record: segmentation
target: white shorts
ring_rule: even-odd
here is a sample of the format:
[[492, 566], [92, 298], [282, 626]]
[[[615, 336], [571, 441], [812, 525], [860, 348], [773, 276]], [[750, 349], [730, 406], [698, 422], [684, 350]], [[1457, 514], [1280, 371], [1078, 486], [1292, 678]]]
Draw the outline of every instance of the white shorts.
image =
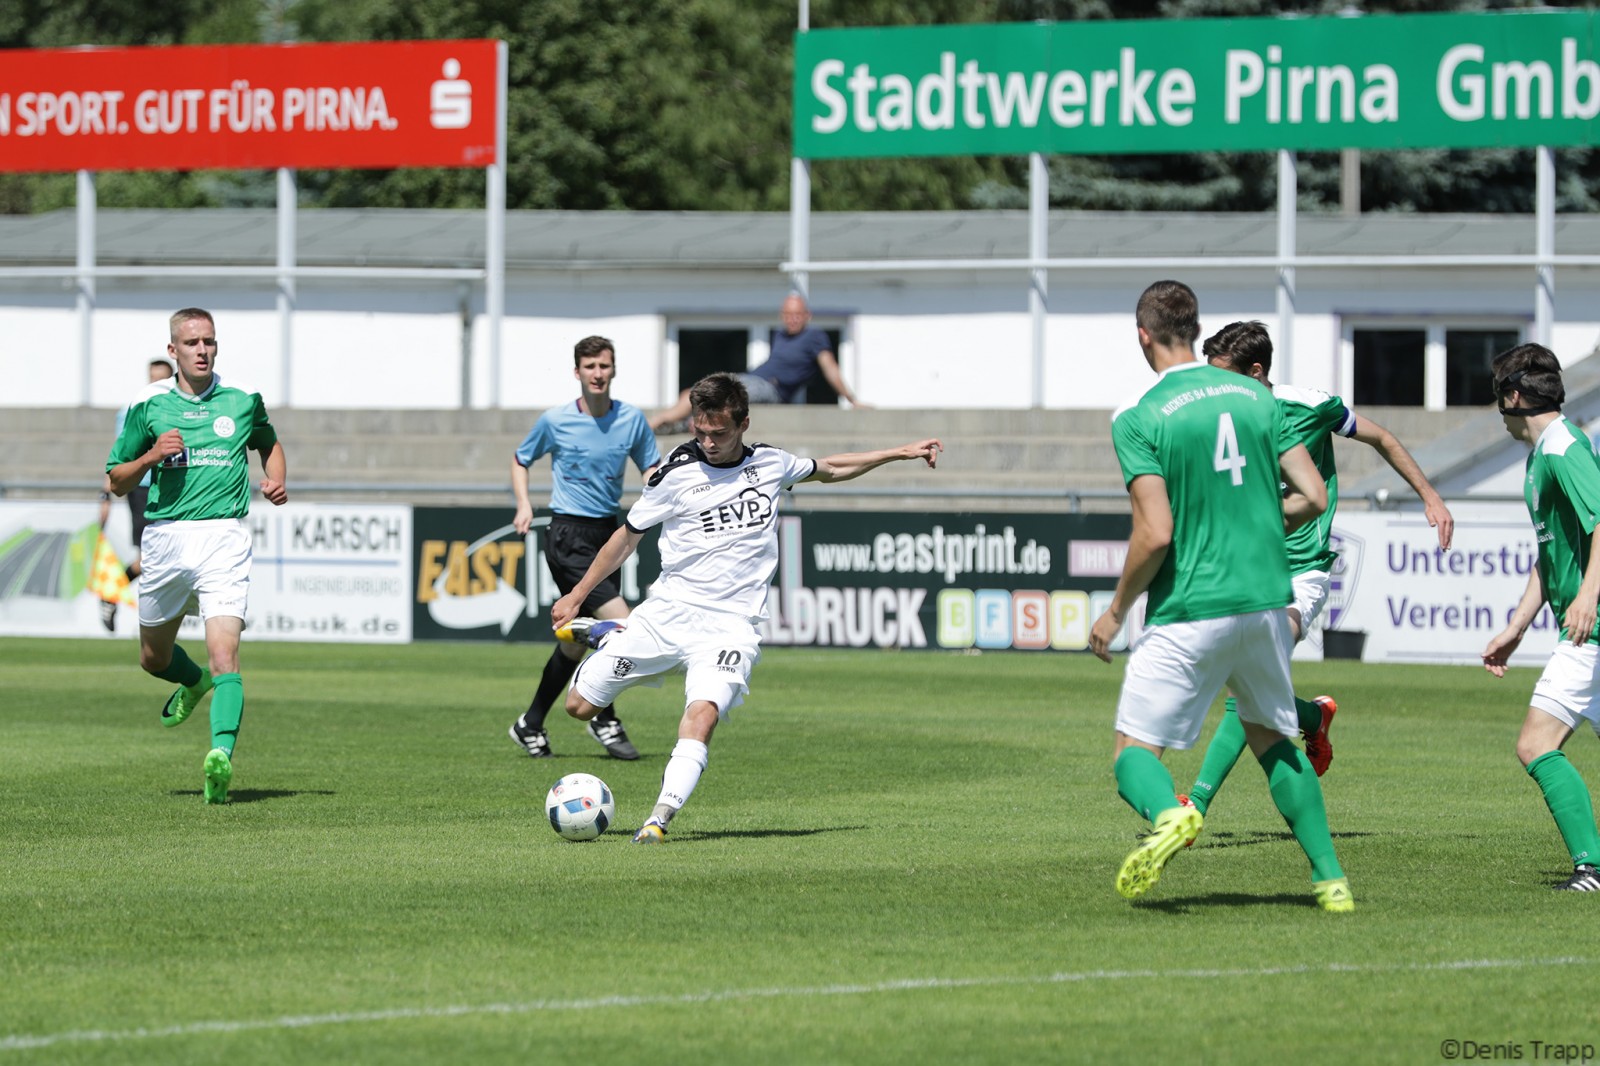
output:
[[1316, 621], [1321, 615], [1328, 601], [1331, 581], [1330, 573], [1326, 571], [1310, 571], [1292, 576], [1291, 582], [1292, 598], [1288, 606], [1299, 613], [1301, 620], [1301, 641], [1310, 633]]
[[685, 672], [685, 707], [696, 701], [714, 702], [722, 718], [749, 692], [749, 677], [760, 656], [760, 631], [746, 617], [725, 612], [711, 611], [662, 599], [648, 599], [629, 615], [622, 630], [608, 637], [602, 646], [583, 660], [571, 684], [581, 697], [599, 708], [609, 705], [625, 690], [640, 683], [658, 685], [662, 676], [681, 667]]
[[1240, 719], [1262, 725], [1288, 737], [1298, 735], [1300, 730], [1288, 668], [1292, 642], [1288, 620], [1282, 608], [1192, 622], [1171, 623], [1148, 627], [1128, 660], [1116, 714], [1116, 729], [1126, 735], [1163, 748], [1188, 749], [1196, 742], [1210, 704], [1225, 684], [1235, 693]]
[[142, 570], [138, 592], [140, 625], [152, 628], [197, 611], [202, 619], [223, 616], [245, 619], [252, 558], [252, 539], [243, 519], [217, 519], [209, 520], [151, 522], [144, 531], [140, 551]]
[[1529, 705], [1551, 715], [1572, 729], [1576, 729], [1586, 719], [1600, 737], [1600, 648], [1591, 640], [1580, 647], [1566, 641], [1559, 641], [1535, 688]]

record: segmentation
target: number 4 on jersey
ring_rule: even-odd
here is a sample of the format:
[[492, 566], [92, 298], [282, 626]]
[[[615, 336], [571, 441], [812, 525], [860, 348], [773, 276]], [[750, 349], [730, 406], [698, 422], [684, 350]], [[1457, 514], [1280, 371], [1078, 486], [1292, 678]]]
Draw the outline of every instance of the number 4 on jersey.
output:
[[1247, 463], [1239, 448], [1235, 429], [1231, 413], [1223, 412], [1219, 417], [1217, 438], [1214, 456], [1214, 470], [1220, 473], [1225, 472], [1231, 474], [1231, 481], [1234, 486], [1243, 485], [1243, 470]]

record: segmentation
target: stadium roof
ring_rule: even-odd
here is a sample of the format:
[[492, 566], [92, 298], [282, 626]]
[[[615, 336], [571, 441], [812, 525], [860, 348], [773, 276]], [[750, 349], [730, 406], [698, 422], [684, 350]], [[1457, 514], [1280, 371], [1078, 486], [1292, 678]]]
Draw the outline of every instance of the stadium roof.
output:
[[[789, 216], [783, 213], [514, 211], [506, 214], [507, 269], [642, 268], [774, 268], [789, 257]], [[482, 267], [486, 224], [481, 210], [304, 209], [298, 213], [297, 262], [302, 266]], [[1026, 258], [1028, 215], [1018, 211], [813, 213], [810, 249], [815, 260], [872, 259]], [[202, 263], [273, 266], [276, 261], [276, 212], [270, 209], [100, 210], [97, 219], [97, 262], [102, 265], [188, 265]], [[1277, 218], [1272, 214], [1185, 214], [1060, 212], [1050, 215], [1050, 257], [1271, 256], [1276, 250]], [[1531, 255], [1536, 252], [1534, 218], [1526, 215], [1369, 215], [1356, 218], [1302, 213], [1296, 220], [1300, 255]], [[0, 267], [72, 266], [76, 256], [76, 218], [72, 210], [29, 216], [0, 216]], [[1600, 253], [1600, 216], [1562, 215], [1556, 218], [1556, 252], [1563, 254]]]

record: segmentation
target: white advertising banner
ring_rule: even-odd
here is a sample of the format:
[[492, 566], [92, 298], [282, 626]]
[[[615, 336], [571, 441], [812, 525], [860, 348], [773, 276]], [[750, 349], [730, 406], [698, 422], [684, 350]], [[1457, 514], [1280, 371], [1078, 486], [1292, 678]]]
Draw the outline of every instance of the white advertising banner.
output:
[[[1481, 653], [1489, 640], [1503, 629], [1526, 588], [1528, 577], [1537, 562], [1537, 546], [1526, 509], [1518, 504], [1451, 504], [1455, 525], [1451, 549], [1440, 549], [1436, 533], [1419, 512], [1339, 512], [1334, 523], [1335, 548], [1341, 552], [1323, 625], [1331, 630], [1365, 632], [1364, 661], [1481, 664]], [[1555, 646], [1559, 627], [1547, 606], [1534, 621], [1510, 664], [1519, 666], [1542, 666]]]
[[405, 505], [286, 504], [280, 508], [257, 502], [248, 519], [252, 534], [254, 558], [246, 639], [379, 643], [409, 643], [412, 636], [412, 509]]
[[[246, 639], [382, 643], [403, 643], [411, 641], [411, 507], [396, 505], [289, 504], [277, 508], [259, 501], [247, 521], [252, 533], [254, 555]], [[129, 514], [124, 500], [111, 500], [104, 529], [106, 548], [102, 550], [100, 506], [93, 502], [0, 501], [0, 636], [137, 637], [137, 609], [124, 602], [107, 615], [93, 585], [98, 552], [103, 569], [118, 570], [132, 558]], [[184, 623], [185, 640], [201, 636], [197, 619]]]

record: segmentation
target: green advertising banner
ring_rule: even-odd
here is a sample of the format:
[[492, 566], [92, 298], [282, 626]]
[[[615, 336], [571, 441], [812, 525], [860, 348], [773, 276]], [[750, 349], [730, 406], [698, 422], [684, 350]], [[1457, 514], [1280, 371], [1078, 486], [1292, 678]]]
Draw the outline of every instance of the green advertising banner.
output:
[[1596, 12], [1566, 11], [1269, 19], [1109, 21], [819, 30], [795, 35], [794, 154], [802, 158], [1058, 153], [1098, 154], [1238, 150], [1591, 145], [1600, 108], [1600, 65], [1595, 58]]

